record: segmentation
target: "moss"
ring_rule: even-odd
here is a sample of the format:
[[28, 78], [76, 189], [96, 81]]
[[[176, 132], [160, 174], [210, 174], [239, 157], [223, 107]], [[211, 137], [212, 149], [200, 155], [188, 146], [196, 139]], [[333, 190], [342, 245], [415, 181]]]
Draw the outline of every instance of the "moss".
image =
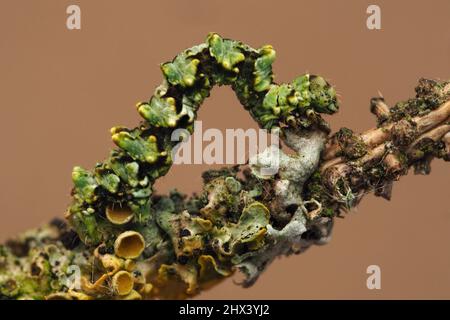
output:
[[412, 143], [417, 136], [417, 132], [415, 123], [410, 120], [403, 119], [397, 122], [393, 127], [391, 131], [392, 141], [394, 145], [400, 147], [407, 146]]
[[359, 135], [354, 134], [353, 131], [347, 128], [341, 128], [335, 135], [337, 141], [340, 147], [340, 155], [344, 156], [349, 159], [355, 159], [359, 158], [363, 156], [367, 153], [367, 147]]
[[404, 152], [398, 151], [396, 154], [396, 155], [400, 162], [402, 167], [404, 168], [408, 168], [409, 162], [409, 160], [407, 154]]
[[434, 80], [424, 79], [420, 79], [419, 84], [416, 88], [416, 98], [397, 103], [390, 111], [391, 114], [390, 121], [410, 120], [411, 118], [419, 115], [423, 115], [437, 108], [448, 99], [450, 93], [443, 93], [442, 90], [449, 82], [444, 81], [440, 82]]
[[325, 217], [334, 217], [336, 214], [334, 209], [332, 208], [323, 208], [322, 211], [321, 215]]

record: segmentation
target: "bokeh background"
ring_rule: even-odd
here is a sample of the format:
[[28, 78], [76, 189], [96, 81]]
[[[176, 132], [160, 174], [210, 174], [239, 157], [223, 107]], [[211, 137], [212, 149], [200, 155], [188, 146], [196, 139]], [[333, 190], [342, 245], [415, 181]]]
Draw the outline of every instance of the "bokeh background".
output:
[[[255, 1], [198, 1], [28, 0], [0, 0], [0, 204], [0, 241], [63, 214], [70, 199], [71, 169], [75, 164], [89, 168], [106, 157], [112, 145], [108, 129], [115, 125], [134, 126], [140, 120], [134, 103], [148, 99], [162, 78], [158, 64], [169, 60], [183, 49], [203, 41], [209, 31], [216, 31], [225, 37], [239, 39], [255, 47], [270, 43], [278, 50], [274, 68], [277, 82], [286, 82], [305, 72], [323, 75], [335, 85], [341, 97], [341, 111], [328, 119], [335, 130], [344, 125], [360, 132], [375, 125], [374, 116], [369, 113], [369, 99], [381, 92], [390, 105], [414, 95], [414, 87], [420, 77], [450, 79], [450, 2], [446, 0], [422, 1], [323, 1]], [[434, 161], [430, 177], [409, 175], [395, 183], [391, 202], [368, 195], [357, 209], [336, 222], [332, 241], [326, 246], [312, 248], [303, 255], [280, 259], [273, 263], [253, 287], [244, 290], [229, 280], [200, 295], [199, 298], [343, 299], [366, 298], [373, 299], [450, 298], [450, 172], [448, 163]], [[199, 113], [204, 128], [257, 128], [251, 118], [240, 106], [230, 88], [216, 88]], [[158, 192], [166, 192], [175, 187], [186, 193], [201, 191], [201, 172], [209, 167], [202, 165], [183, 165], [174, 167], [157, 185]], [[382, 29], [373, 31], [366, 29], [366, 9], [370, 3], [381, 6]], [[67, 30], [66, 25], [66, 7], [74, 3], [81, 7], [81, 30]], [[368, 290], [366, 268], [372, 264], [380, 265], [382, 271], [381, 290]]]

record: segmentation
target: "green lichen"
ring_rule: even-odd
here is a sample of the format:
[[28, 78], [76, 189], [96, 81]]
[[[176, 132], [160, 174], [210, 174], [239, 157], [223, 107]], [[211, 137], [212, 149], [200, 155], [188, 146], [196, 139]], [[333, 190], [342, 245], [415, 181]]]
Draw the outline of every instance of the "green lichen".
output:
[[[0, 296], [10, 298], [122, 299], [181, 296], [196, 293], [200, 289], [231, 274], [235, 269], [244, 269], [249, 278], [247, 285], [255, 280], [261, 271], [278, 255], [291, 253], [291, 247], [306, 229], [302, 201], [302, 184], [316, 168], [326, 135], [318, 128], [326, 125], [319, 113], [333, 113], [338, 110], [335, 90], [321, 77], [307, 74], [298, 77], [288, 84], [275, 84], [272, 68], [276, 53], [269, 44], [256, 50], [241, 42], [223, 38], [212, 32], [204, 43], [185, 50], [171, 61], [160, 65], [164, 80], [148, 101], [137, 104], [137, 110], [144, 121], [136, 128], [115, 127], [111, 129], [112, 140], [117, 146], [104, 161], [97, 163], [92, 171], [75, 166], [72, 175], [74, 185], [72, 202], [67, 211], [67, 217], [70, 227], [58, 228], [46, 226], [43, 230], [54, 234], [43, 237], [40, 231], [34, 231], [33, 238], [37, 241], [20, 256], [12, 250], [12, 246], [1, 247], [0, 274]], [[228, 84], [260, 127], [282, 132], [282, 137], [298, 137], [304, 134], [308, 137], [293, 144], [296, 154], [292, 156], [282, 154], [283, 164], [280, 176], [262, 179], [252, 171], [236, 167], [204, 173], [204, 189], [200, 195], [189, 198], [175, 191], [166, 196], [154, 194], [153, 186], [156, 180], [167, 173], [172, 164], [172, 151], [179, 141], [171, 141], [172, 132], [180, 128], [192, 133], [197, 111], [214, 87]], [[118, 271], [133, 273], [133, 292], [124, 297], [118, 297], [111, 280]], [[140, 243], [124, 243], [125, 249], [135, 249], [144, 242], [138, 257], [131, 259], [121, 258], [128, 255], [117, 254], [122, 234], [135, 234]], [[283, 210], [290, 205], [298, 207], [291, 220], [282, 223], [276, 219], [277, 209], [272, 206], [278, 201]], [[80, 267], [81, 287], [66, 286], [71, 264]], [[110, 218], [112, 213], [128, 216], [125, 223], [117, 223]], [[308, 136], [314, 129], [322, 132], [316, 137]], [[307, 155], [299, 153], [303, 146], [310, 148]], [[28, 241], [21, 237], [18, 241], [23, 248]], [[280, 184], [274, 192], [273, 184], [279, 180]], [[182, 288], [174, 290], [172, 284]], [[291, 178], [291, 184], [283, 188]]]
[[292, 84], [273, 84], [272, 64], [276, 54], [271, 46], [264, 46], [256, 50], [240, 42], [222, 38], [216, 34], [210, 34], [205, 43], [186, 50], [169, 62], [161, 65], [165, 80], [148, 102], [137, 104], [138, 112], [145, 120], [141, 126], [133, 129], [116, 127], [111, 130], [112, 138], [118, 149], [112, 151], [109, 158], [97, 166], [93, 173], [78, 167], [74, 169], [74, 200], [69, 210], [69, 220], [85, 242], [93, 246], [104, 242], [110, 243], [111, 228], [116, 230], [116, 226], [103, 226], [105, 207], [128, 205], [136, 215], [130, 226], [136, 230], [145, 225], [152, 215], [151, 203], [152, 187], [154, 181], [167, 172], [171, 165], [171, 151], [178, 142], [169, 140], [174, 129], [185, 128], [192, 132], [192, 124], [199, 106], [209, 94], [214, 85], [231, 85], [244, 106], [262, 127], [272, 129], [285, 126], [297, 127], [310, 126], [315, 122], [321, 122], [320, 117], [311, 118], [311, 113], [321, 112], [330, 113], [336, 111], [337, 104], [334, 90], [322, 77], [306, 75], [296, 78]]

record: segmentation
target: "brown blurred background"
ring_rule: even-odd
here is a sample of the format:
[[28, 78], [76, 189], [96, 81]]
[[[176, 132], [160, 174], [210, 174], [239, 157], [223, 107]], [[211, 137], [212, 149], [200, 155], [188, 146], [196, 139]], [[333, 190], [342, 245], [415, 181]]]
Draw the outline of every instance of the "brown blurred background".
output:
[[[0, 117], [1, 121], [0, 196], [2, 207], [0, 226], [0, 241], [63, 214], [70, 198], [72, 166], [79, 165], [89, 168], [106, 157], [111, 146], [109, 128], [115, 125], [135, 126], [139, 120], [134, 103], [149, 98], [162, 79], [159, 63], [167, 61], [183, 49], [204, 41], [208, 32], [215, 31], [226, 37], [238, 39], [256, 47], [270, 42], [278, 52], [274, 67], [277, 82], [286, 82], [305, 72], [323, 75], [335, 85], [341, 96], [341, 111], [329, 119], [334, 130], [344, 125], [360, 132], [374, 125], [376, 121], [369, 111], [369, 99], [380, 91], [390, 104], [412, 96], [418, 79], [424, 77], [450, 79], [450, 1], [322, 1], [174, 1], [0, 0]], [[450, 210], [448, 202], [450, 183], [449, 164], [436, 160], [430, 176], [407, 175], [394, 185], [393, 199], [389, 202], [371, 195], [366, 197], [357, 210], [336, 221], [332, 242], [326, 246], [314, 247], [302, 255], [281, 259], [273, 263], [253, 287], [244, 290], [229, 280], [202, 294], [200, 298], [348, 299], [359, 298], [450, 298]], [[216, 88], [198, 116], [205, 128], [247, 128], [256, 126], [249, 115], [242, 109], [230, 88]], [[188, 193], [201, 190], [200, 174], [208, 167], [201, 165], [175, 166], [157, 185], [159, 193], [175, 188]], [[369, 31], [366, 27], [366, 9], [370, 3], [381, 6], [382, 30]], [[77, 3], [81, 8], [81, 30], [67, 30], [66, 25], [66, 7]], [[368, 290], [366, 268], [372, 264], [380, 265], [382, 271], [381, 290]]]

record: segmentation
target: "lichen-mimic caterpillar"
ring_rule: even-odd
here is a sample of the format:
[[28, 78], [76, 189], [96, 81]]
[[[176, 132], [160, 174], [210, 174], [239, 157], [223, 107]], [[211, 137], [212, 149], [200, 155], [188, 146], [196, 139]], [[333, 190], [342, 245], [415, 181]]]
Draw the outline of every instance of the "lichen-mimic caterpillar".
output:
[[[382, 98], [372, 99], [371, 110], [379, 119], [378, 127], [359, 135], [344, 127], [329, 139], [329, 127], [319, 113], [335, 113], [338, 108], [335, 90], [320, 76], [302, 75], [288, 84], [275, 84], [272, 72], [275, 51], [268, 45], [256, 50], [240, 42], [222, 38], [212, 32], [204, 43], [186, 50], [167, 63], [161, 64], [164, 80], [149, 101], [137, 104], [137, 108], [144, 121], [134, 129], [115, 127], [111, 130], [113, 140], [117, 147], [106, 160], [96, 165], [92, 172], [76, 166], [73, 171], [73, 200], [66, 215], [70, 225], [57, 221], [26, 234], [0, 247], [0, 298], [15, 299], [103, 299], [180, 298], [192, 295], [239, 270], [246, 276], [243, 285], [251, 285], [271, 261], [278, 256], [301, 252], [313, 244], [323, 244], [329, 239], [334, 217], [342, 211], [355, 206], [365, 193], [375, 190], [376, 194], [389, 199], [393, 181], [414, 165], [418, 173], [429, 173], [429, 163], [433, 157], [450, 160], [450, 83], [422, 79], [419, 84], [416, 97], [388, 108]], [[154, 181], [170, 170], [172, 149], [180, 142], [171, 139], [174, 130], [182, 128], [192, 133], [197, 110], [215, 85], [230, 85], [243, 105], [262, 128], [279, 131], [282, 141], [295, 152], [287, 155], [274, 145], [257, 155], [251, 165], [206, 171], [203, 175], [205, 189], [201, 195], [188, 198], [175, 191], [166, 196], [153, 195]], [[261, 168], [275, 158], [279, 161], [279, 172], [270, 175], [262, 174]], [[74, 265], [81, 276], [79, 285], [72, 283]]]

